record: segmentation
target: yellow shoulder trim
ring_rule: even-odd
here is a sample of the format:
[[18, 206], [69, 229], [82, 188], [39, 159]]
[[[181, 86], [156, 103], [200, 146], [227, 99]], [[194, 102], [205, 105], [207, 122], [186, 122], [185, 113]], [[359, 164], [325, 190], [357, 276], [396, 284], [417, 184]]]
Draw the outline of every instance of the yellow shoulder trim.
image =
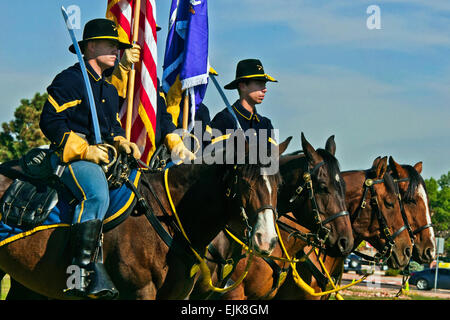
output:
[[206, 125], [205, 131], [209, 133], [210, 134], [212, 134], [212, 128], [208, 125]]
[[215, 138], [211, 140], [211, 144], [213, 144], [220, 141], [228, 139], [231, 135], [232, 134], [226, 134], [228, 135], [223, 135]]
[[77, 100], [71, 101], [66, 103], [61, 106], [59, 106], [55, 99], [50, 95], [48, 96], [48, 100], [50, 103], [55, 109], [57, 113], [61, 112], [71, 107], [73, 107], [79, 104], [81, 104], [82, 100]]
[[268, 141], [277, 146], [278, 146], [278, 144], [275, 140], [270, 137], [269, 136]]

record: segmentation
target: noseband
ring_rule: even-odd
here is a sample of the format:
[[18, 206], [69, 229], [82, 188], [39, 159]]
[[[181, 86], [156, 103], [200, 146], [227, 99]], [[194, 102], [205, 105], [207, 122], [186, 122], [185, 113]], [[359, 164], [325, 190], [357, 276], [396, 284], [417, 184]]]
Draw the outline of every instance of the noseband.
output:
[[314, 192], [311, 175], [317, 173], [318, 169], [326, 163], [323, 161], [317, 164], [310, 171], [307, 159], [305, 158], [298, 158], [303, 159], [302, 164], [304, 170], [303, 179], [303, 183], [296, 188], [294, 195], [290, 198], [289, 202], [292, 203], [298, 198], [304, 189], [308, 189], [308, 194], [314, 214], [314, 218], [316, 225], [316, 229], [315, 231], [318, 236], [323, 242], [328, 236], [331, 231], [330, 229], [324, 226], [337, 218], [349, 215], [349, 211], [342, 211], [332, 215], [324, 220], [321, 219], [320, 214], [321, 213], [326, 216], [324, 213], [319, 210]]

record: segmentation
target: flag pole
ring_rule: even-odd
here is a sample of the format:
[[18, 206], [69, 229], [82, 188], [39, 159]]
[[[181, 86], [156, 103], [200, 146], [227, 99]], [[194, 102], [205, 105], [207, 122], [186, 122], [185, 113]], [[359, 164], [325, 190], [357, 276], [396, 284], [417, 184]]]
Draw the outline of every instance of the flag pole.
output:
[[184, 132], [185, 131], [187, 131], [188, 125], [189, 107], [189, 90], [187, 89], [185, 89], [184, 103], [183, 106], [183, 116], [182, 123]]
[[[134, 95], [135, 73], [135, 67], [133, 63], [129, 76], [128, 85], [127, 115], [126, 122], [126, 137], [129, 142], [131, 138], [131, 126], [133, 109]], [[141, 3], [141, 0], [135, 0], [134, 18], [133, 27], [132, 44], [136, 44], [138, 40], [139, 23]]]

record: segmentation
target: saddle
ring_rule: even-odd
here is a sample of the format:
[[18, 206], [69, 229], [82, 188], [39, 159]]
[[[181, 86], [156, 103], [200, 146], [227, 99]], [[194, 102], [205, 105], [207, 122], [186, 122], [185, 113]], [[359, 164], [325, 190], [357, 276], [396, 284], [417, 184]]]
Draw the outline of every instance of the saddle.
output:
[[[31, 150], [18, 161], [19, 166], [15, 167], [8, 167], [9, 171], [16, 171], [15, 174], [10, 175], [2, 173], [9, 177], [14, 176], [15, 178], [4, 194], [0, 201], [1, 221], [8, 225], [27, 228], [33, 228], [43, 223], [50, 213], [58, 201], [58, 191], [61, 187], [58, 183], [51, 166], [49, 156], [52, 151], [48, 149], [36, 148]], [[8, 166], [8, 164], [3, 165]]]

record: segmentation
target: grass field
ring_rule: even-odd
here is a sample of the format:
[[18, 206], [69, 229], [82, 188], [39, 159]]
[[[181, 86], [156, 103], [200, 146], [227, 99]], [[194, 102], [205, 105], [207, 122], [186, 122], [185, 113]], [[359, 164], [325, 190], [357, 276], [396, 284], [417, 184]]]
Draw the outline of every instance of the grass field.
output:
[[[344, 300], [393, 300], [396, 292], [392, 290], [391, 291], [373, 290], [365, 290], [361, 288], [352, 288], [345, 290], [341, 291], [341, 295], [343, 296]], [[423, 294], [417, 293], [410, 293], [406, 295], [403, 295], [399, 298], [402, 300], [446, 300], [450, 297], [435, 296], [428, 292], [424, 292]], [[7, 274], [1, 283], [1, 287], [0, 300], [5, 300], [10, 284], [10, 279]], [[334, 295], [332, 295], [331, 300], [335, 299]]]
[[2, 281], [1, 283], [0, 300], [5, 300], [6, 296], [10, 286], [10, 279], [8, 275], [6, 275]]

